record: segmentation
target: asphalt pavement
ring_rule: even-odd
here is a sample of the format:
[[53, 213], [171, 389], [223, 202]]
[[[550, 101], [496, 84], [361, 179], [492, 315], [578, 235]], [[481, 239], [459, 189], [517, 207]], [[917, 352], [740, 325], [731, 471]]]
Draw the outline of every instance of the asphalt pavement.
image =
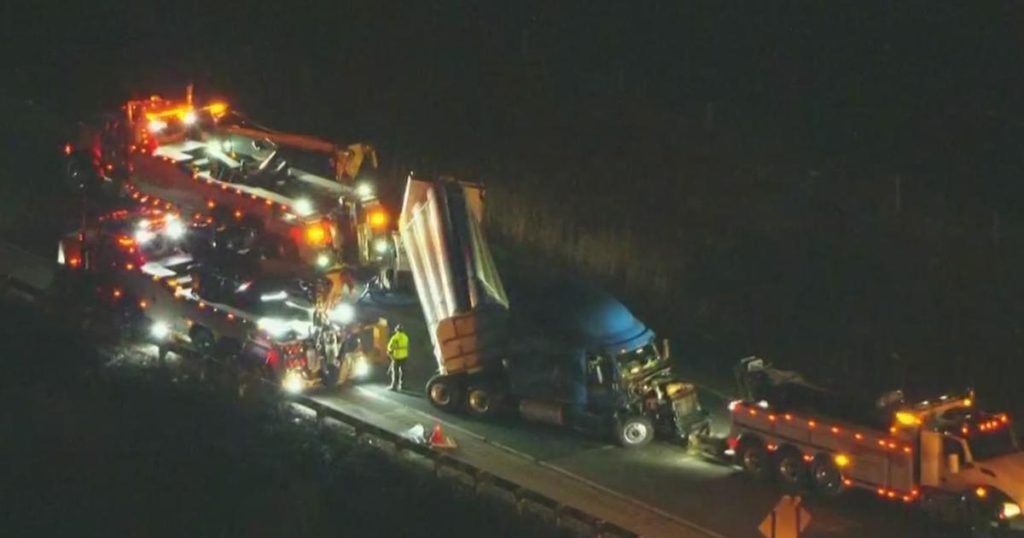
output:
[[[432, 407], [423, 395], [426, 382], [438, 369], [419, 306], [385, 307], [363, 304], [358, 307], [388, 320], [390, 324], [401, 323], [411, 338], [405, 390], [399, 393], [388, 391], [385, 385], [386, 376], [383, 365], [373, 375], [370, 382], [354, 387], [343, 387], [323, 394], [324, 401], [344, 402], [387, 412], [388, 406], [400, 406], [420, 412], [428, 428], [436, 419], [454, 428], [481, 436], [493, 443], [564, 472], [567, 480], [576, 478], [588, 481], [722, 535], [740, 538], [761, 536], [757, 528], [785, 492], [773, 484], [752, 480], [732, 466], [708, 459], [694, 451], [667, 443], [657, 443], [640, 450], [622, 449], [602, 439], [589, 438], [556, 427], [529, 423], [513, 419], [496, 422], [478, 420], [468, 416], [443, 413]], [[803, 537], [884, 537], [948, 536], [926, 528], [920, 513], [914, 508], [881, 500], [866, 492], [854, 491], [835, 499], [822, 499], [806, 494], [803, 502], [813, 519]], [[702, 405], [711, 412], [714, 432], [725, 432], [728, 428], [727, 404], [719, 390], [702, 390]], [[677, 354], [685, 354], [685, 350], [673, 350]]]
[[[740, 538], [760, 536], [757, 527], [784, 493], [772, 484], [753, 481], [729, 465], [707, 460], [678, 446], [658, 443], [636, 451], [616, 447], [600, 439], [587, 438], [558, 428], [516, 421], [486, 422], [459, 415], [439, 413], [423, 397], [423, 387], [437, 367], [418, 305], [414, 303], [403, 306], [378, 307], [362, 304], [363, 316], [386, 318], [390, 324], [402, 323], [410, 335], [410, 351], [405, 392], [390, 392], [384, 385], [385, 368], [379, 364], [368, 383], [318, 391], [317, 398], [350, 413], [371, 413], [378, 417], [405, 417], [394, 426], [403, 427], [411, 416], [419, 416], [428, 429], [436, 421], [441, 421], [457, 441], [461, 435], [486, 442], [555, 472], [553, 476], [567, 486], [583, 483], [631, 500], [718, 535]], [[885, 502], [868, 493], [853, 492], [828, 501], [807, 495], [804, 502], [813, 519], [803, 537], [833, 537], [837, 538], [951, 536], [927, 529], [919, 513], [911, 507]], [[4, 258], [10, 268], [33, 268], [32, 279], [46, 278], [45, 262], [17, 249], [4, 249]], [[716, 431], [726, 429], [726, 402], [715, 391], [703, 391], [703, 405], [712, 412]], [[685, 350], [674, 350], [675, 354], [685, 356]]]

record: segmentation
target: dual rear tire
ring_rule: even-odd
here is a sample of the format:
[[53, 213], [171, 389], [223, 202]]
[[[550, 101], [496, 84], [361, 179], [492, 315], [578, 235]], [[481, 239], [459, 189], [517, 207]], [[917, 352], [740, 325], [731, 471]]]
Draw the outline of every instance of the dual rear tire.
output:
[[741, 442], [736, 455], [737, 462], [749, 475], [762, 480], [776, 480], [787, 490], [802, 490], [809, 486], [817, 493], [824, 496], [836, 496], [845, 489], [844, 479], [840, 470], [828, 455], [824, 454], [819, 455], [808, 465], [800, 451], [791, 447], [785, 447], [774, 453], [770, 452], [760, 440], [751, 439]]
[[468, 384], [463, 378], [456, 376], [436, 375], [428, 381], [426, 388], [426, 395], [433, 406], [445, 412], [454, 413], [464, 410], [470, 415], [479, 418], [489, 419], [498, 415], [504, 406], [504, 394], [494, 383], [484, 380], [474, 380]]
[[[468, 415], [481, 419], [492, 419], [498, 417], [507, 406], [505, 394], [496, 382], [481, 378], [467, 380], [460, 376], [435, 375], [426, 384], [426, 394], [429, 401], [435, 408], [448, 413], [456, 413], [464, 410]], [[639, 448], [647, 445], [655, 438], [655, 428], [650, 419], [641, 415], [627, 415], [615, 419], [612, 424], [611, 435], [616, 443], [625, 448]]]
[[463, 385], [462, 380], [453, 376], [441, 375], [439, 374], [432, 377], [428, 382], [426, 388], [426, 394], [431, 404], [435, 407], [442, 411], [450, 413], [455, 413], [462, 407], [463, 399]]
[[772, 467], [772, 459], [764, 445], [760, 441], [754, 440], [744, 440], [740, 445], [736, 455], [738, 464], [750, 475], [761, 480], [768, 480], [773, 476]]

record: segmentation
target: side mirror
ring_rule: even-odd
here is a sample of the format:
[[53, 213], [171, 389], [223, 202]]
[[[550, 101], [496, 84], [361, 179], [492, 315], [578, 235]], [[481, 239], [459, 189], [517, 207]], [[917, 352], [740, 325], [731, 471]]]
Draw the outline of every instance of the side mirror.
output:
[[960, 472], [960, 459], [958, 454], [953, 453], [947, 455], [947, 469], [950, 474], [956, 474]]

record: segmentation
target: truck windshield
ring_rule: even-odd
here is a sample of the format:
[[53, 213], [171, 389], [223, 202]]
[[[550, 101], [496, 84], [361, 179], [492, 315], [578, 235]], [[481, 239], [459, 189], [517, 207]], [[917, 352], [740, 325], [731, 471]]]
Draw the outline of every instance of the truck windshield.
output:
[[652, 344], [648, 344], [638, 349], [617, 355], [616, 359], [624, 376], [629, 376], [652, 370], [663, 365], [664, 362], [656, 345]]
[[976, 434], [968, 438], [968, 443], [970, 447], [972, 457], [976, 461], [983, 461], [995, 458], [1018, 451], [1019, 449], [1011, 428], [1003, 428], [993, 432]]

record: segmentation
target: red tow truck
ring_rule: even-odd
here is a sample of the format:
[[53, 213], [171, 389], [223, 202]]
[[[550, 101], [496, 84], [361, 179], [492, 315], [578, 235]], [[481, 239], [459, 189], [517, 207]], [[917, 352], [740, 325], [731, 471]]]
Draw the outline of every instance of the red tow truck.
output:
[[1024, 453], [1017, 443], [1008, 414], [979, 410], [974, 394], [942, 395], [921, 401], [907, 401], [901, 391], [886, 392], [877, 399], [862, 401], [816, 386], [794, 372], [778, 370], [758, 357], [748, 357], [739, 363], [736, 374], [746, 397], [730, 403], [732, 422], [727, 444], [737, 464], [749, 473], [762, 478], [772, 477], [793, 488], [809, 486], [823, 495], [836, 495], [851, 487], [871, 491], [884, 499], [917, 504], [939, 519], [966, 524], [973, 529], [1024, 529]]
[[[133, 210], [121, 209], [98, 216], [59, 242], [57, 260], [64, 270], [62, 281], [72, 283], [73, 288], [85, 291], [91, 301], [109, 307], [124, 335], [156, 343], [162, 355], [167, 349], [242, 360], [243, 365], [257, 368], [292, 392], [326, 381], [334, 384], [343, 367], [347, 377], [358, 379], [369, 374], [370, 362], [366, 357], [349, 357], [351, 364], [342, 364], [346, 357], [323, 352], [314, 345], [310, 285], [301, 278], [249, 275], [244, 265], [195, 259], [188, 249], [189, 236], [201, 234], [204, 223], [185, 224], [176, 214], [145, 207]], [[356, 320], [352, 317], [340, 320], [339, 329]]]
[[[156, 97], [126, 102], [119, 113], [111, 115], [100, 125], [84, 126], [76, 143], [66, 145], [69, 174], [80, 184], [87, 172], [144, 205], [175, 210], [190, 220], [201, 220], [246, 231], [282, 274], [301, 272], [307, 277], [340, 264], [364, 267], [381, 265], [392, 258], [391, 217], [377, 198], [373, 181], [359, 174], [365, 168], [376, 167], [376, 155], [370, 146], [359, 144], [342, 148], [308, 136], [276, 132], [253, 125], [220, 101], [201, 106], [193, 104], [190, 96], [181, 102]], [[313, 171], [299, 168], [296, 161], [330, 163]], [[326, 177], [324, 169], [338, 173], [336, 177]]]

